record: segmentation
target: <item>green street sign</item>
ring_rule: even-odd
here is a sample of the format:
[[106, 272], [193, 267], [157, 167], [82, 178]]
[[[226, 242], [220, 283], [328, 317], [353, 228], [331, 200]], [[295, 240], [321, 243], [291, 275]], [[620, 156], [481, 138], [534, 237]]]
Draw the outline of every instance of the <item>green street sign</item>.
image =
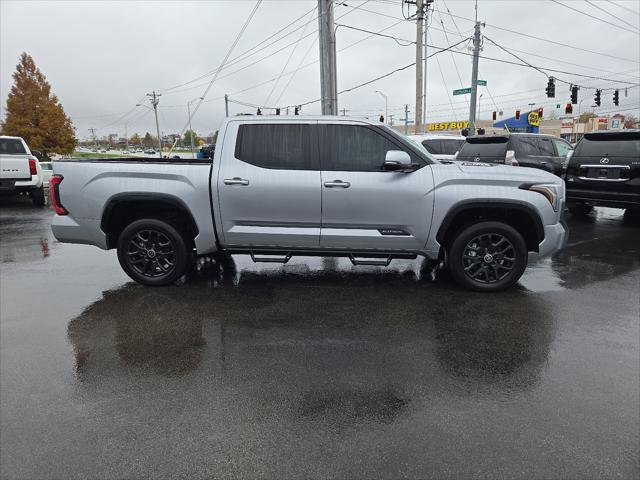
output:
[[469, 88], [465, 88], [453, 90], [453, 94], [454, 96], [457, 95], [467, 94], [471, 93], [471, 87], [467, 87]]
[[487, 85], [487, 81], [485, 80], [477, 80], [477, 86], [485, 86]]
[[556, 104], [556, 108], [561, 108], [561, 105], [560, 104]]

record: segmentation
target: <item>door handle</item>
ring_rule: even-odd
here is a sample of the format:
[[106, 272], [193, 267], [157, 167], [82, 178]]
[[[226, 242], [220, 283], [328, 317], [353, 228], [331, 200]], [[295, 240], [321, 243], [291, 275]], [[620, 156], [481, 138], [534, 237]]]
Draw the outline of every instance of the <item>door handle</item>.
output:
[[249, 180], [240, 178], [241, 177], [233, 177], [235, 178], [228, 179], [224, 179], [223, 181], [225, 185], [242, 185], [244, 186], [249, 185]]
[[351, 182], [346, 182], [339, 180], [333, 180], [335, 181], [328, 182], [324, 182], [324, 186], [327, 188], [349, 188], [351, 184], [349, 183]]

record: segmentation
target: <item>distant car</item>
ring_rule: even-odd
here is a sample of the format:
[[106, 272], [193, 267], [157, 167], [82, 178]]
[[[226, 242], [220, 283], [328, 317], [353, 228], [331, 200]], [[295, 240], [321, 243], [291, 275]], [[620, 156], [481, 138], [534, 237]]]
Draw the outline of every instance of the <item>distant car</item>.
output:
[[49, 185], [49, 181], [52, 175], [53, 169], [53, 164], [52, 162], [44, 161], [45, 162], [40, 162], [40, 164], [42, 172], [43, 186], [48, 187]]
[[208, 158], [213, 159], [214, 154], [215, 150], [215, 144], [205, 144], [207, 145], [202, 145], [196, 154], [197, 158], [201, 159]]
[[440, 134], [441, 135], [429, 134], [423, 135], [410, 135], [409, 138], [414, 141], [420, 144], [434, 157], [438, 160], [454, 160], [455, 153], [460, 150], [466, 139], [465, 136]]
[[34, 152], [31, 151], [24, 140], [20, 137], [4, 136], [0, 136], [0, 193], [11, 195], [27, 194], [31, 199], [33, 204], [37, 206], [43, 206], [45, 203], [42, 174], [42, 168], [39, 161]]
[[132, 153], [128, 150], [123, 150], [121, 153], [124, 155]]
[[496, 163], [517, 166], [537, 168], [545, 170], [561, 177], [567, 156], [572, 149], [572, 145], [563, 139], [549, 135], [522, 133], [511, 133], [498, 135], [485, 135], [468, 137], [456, 157], [456, 161], [471, 162]]
[[149, 154], [153, 155], [156, 154], [156, 151], [152, 149], [148, 149], [144, 151], [145, 154]]
[[636, 211], [640, 211], [640, 130], [623, 130], [619, 131], [607, 131], [587, 133], [579, 142], [567, 162], [565, 177], [568, 208], [574, 216], [586, 215], [596, 206], [623, 208]]

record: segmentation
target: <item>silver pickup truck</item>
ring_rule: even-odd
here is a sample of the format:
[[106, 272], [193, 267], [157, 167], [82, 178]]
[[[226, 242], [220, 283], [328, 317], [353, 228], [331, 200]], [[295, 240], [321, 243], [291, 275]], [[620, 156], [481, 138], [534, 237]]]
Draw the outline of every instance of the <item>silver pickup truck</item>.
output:
[[314, 117], [246, 116], [227, 119], [220, 129], [213, 161], [145, 159], [56, 161], [50, 187], [55, 214], [52, 225], [54, 236], [62, 242], [93, 244], [103, 249], [117, 248], [120, 265], [131, 278], [145, 285], [168, 285], [183, 276], [199, 255], [249, 254], [256, 261], [285, 263], [294, 255], [345, 256], [356, 265], [387, 265], [392, 259], [424, 256], [435, 264], [446, 265], [461, 286], [481, 291], [503, 290], [516, 283], [526, 268], [529, 251], [545, 257], [566, 245], [568, 231], [562, 219], [565, 200], [564, 182], [560, 178], [542, 170], [480, 163], [439, 163], [420, 146], [381, 124], [345, 117]]

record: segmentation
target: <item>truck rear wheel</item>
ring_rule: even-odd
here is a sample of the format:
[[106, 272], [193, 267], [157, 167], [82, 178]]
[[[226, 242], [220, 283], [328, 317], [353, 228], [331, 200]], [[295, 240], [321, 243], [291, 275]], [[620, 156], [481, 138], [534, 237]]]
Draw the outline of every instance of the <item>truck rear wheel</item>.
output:
[[155, 219], [142, 219], [133, 222], [124, 229], [118, 239], [117, 251], [120, 264], [124, 271], [135, 281], [142, 284], [152, 286], [170, 285], [185, 274], [188, 264], [189, 254], [184, 238], [173, 226], [163, 221]]
[[457, 234], [449, 250], [449, 271], [458, 284], [466, 288], [478, 291], [501, 291], [513, 286], [523, 274], [528, 262], [528, 253], [525, 241], [520, 233], [512, 227], [501, 222], [493, 221], [485, 221], [468, 226]]

